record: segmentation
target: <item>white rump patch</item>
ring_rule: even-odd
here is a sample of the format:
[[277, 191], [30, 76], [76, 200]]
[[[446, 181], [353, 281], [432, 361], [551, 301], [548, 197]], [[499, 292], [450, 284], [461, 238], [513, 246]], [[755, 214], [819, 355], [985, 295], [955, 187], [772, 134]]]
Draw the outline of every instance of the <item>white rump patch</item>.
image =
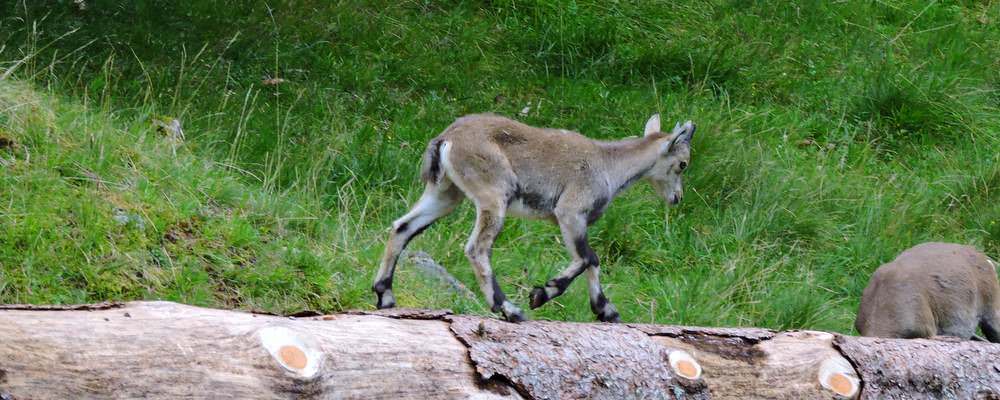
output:
[[447, 175], [452, 178], [451, 173], [452, 175], [453, 167], [450, 158], [450, 154], [452, 143], [448, 141], [444, 141], [440, 147], [440, 163], [445, 175]]

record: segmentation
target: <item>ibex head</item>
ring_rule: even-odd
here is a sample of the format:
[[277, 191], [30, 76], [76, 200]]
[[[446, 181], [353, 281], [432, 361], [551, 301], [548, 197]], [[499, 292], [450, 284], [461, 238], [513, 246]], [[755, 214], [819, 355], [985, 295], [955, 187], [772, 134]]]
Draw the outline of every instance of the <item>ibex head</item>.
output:
[[[647, 176], [657, 193], [670, 205], [677, 205], [683, 199], [683, 189], [682, 176], [683, 172], [688, 166], [690, 162], [690, 142], [697, 127], [690, 121], [686, 121], [683, 125], [677, 123], [660, 149], [660, 157], [650, 171]], [[644, 135], [648, 136], [654, 134], [661, 133], [659, 114], [655, 114], [646, 122]]]

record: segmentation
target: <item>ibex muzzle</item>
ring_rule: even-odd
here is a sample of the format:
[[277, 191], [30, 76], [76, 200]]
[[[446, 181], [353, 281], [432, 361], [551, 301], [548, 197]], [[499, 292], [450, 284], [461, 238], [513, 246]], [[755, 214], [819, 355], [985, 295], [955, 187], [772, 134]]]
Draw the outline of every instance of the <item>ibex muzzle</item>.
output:
[[863, 293], [855, 326], [862, 336], [906, 338], [922, 338], [944, 335], [967, 339], [975, 338], [977, 324], [990, 342], [1000, 342], [1000, 291], [995, 264], [974, 247], [945, 243], [924, 243], [904, 251], [894, 260], [879, 267], [873, 275]]
[[395, 221], [373, 288], [379, 308], [393, 307], [392, 280], [398, 257], [409, 241], [438, 219], [452, 212], [465, 197], [475, 204], [477, 212], [476, 224], [465, 248], [466, 255], [474, 268], [479, 285], [493, 311], [502, 313], [508, 321], [523, 321], [521, 309], [505, 299], [490, 266], [491, 249], [507, 215], [546, 219], [559, 225], [565, 246], [572, 257], [571, 263], [563, 272], [531, 292], [531, 307], [537, 308], [564, 292], [574, 278], [586, 271], [589, 285], [591, 309], [601, 321], [619, 321], [619, 314], [603, 293], [599, 281], [599, 260], [587, 241], [587, 227], [598, 219], [615, 196], [638, 180], [647, 178], [670, 205], [680, 203], [683, 193], [681, 175], [690, 162], [690, 142], [696, 127], [690, 122], [676, 125], [670, 134], [660, 132], [660, 120], [657, 114], [647, 120], [644, 137], [610, 142], [592, 140], [572, 131], [532, 127], [507, 118], [493, 115], [470, 115], [457, 120], [430, 142], [424, 155], [421, 176], [425, 184], [424, 193], [410, 212]]

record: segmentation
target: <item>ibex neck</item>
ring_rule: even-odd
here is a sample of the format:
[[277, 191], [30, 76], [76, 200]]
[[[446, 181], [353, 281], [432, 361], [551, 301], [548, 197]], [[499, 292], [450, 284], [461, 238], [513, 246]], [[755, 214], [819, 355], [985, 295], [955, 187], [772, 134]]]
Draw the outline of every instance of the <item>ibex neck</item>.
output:
[[608, 167], [609, 185], [611, 190], [616, 194], [626, 189], [637, 181], [645, 177], [655, 164], [659, 156], [659, 149], [666, 136], [660, 132], [639, 138], [628, 139], [612, 142], [602, 142], [601, 146], [604, 151], [605, 161]]

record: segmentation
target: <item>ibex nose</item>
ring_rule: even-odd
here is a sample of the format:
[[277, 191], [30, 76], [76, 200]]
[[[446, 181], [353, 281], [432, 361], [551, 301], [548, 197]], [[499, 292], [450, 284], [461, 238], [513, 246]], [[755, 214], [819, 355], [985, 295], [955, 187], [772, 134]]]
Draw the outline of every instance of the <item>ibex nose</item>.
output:
[[681, 199], [681, 196], [674, 194], [675, 195], [671, 195], [669, 203], [672, 205], [676, 205], [680, 203]]

